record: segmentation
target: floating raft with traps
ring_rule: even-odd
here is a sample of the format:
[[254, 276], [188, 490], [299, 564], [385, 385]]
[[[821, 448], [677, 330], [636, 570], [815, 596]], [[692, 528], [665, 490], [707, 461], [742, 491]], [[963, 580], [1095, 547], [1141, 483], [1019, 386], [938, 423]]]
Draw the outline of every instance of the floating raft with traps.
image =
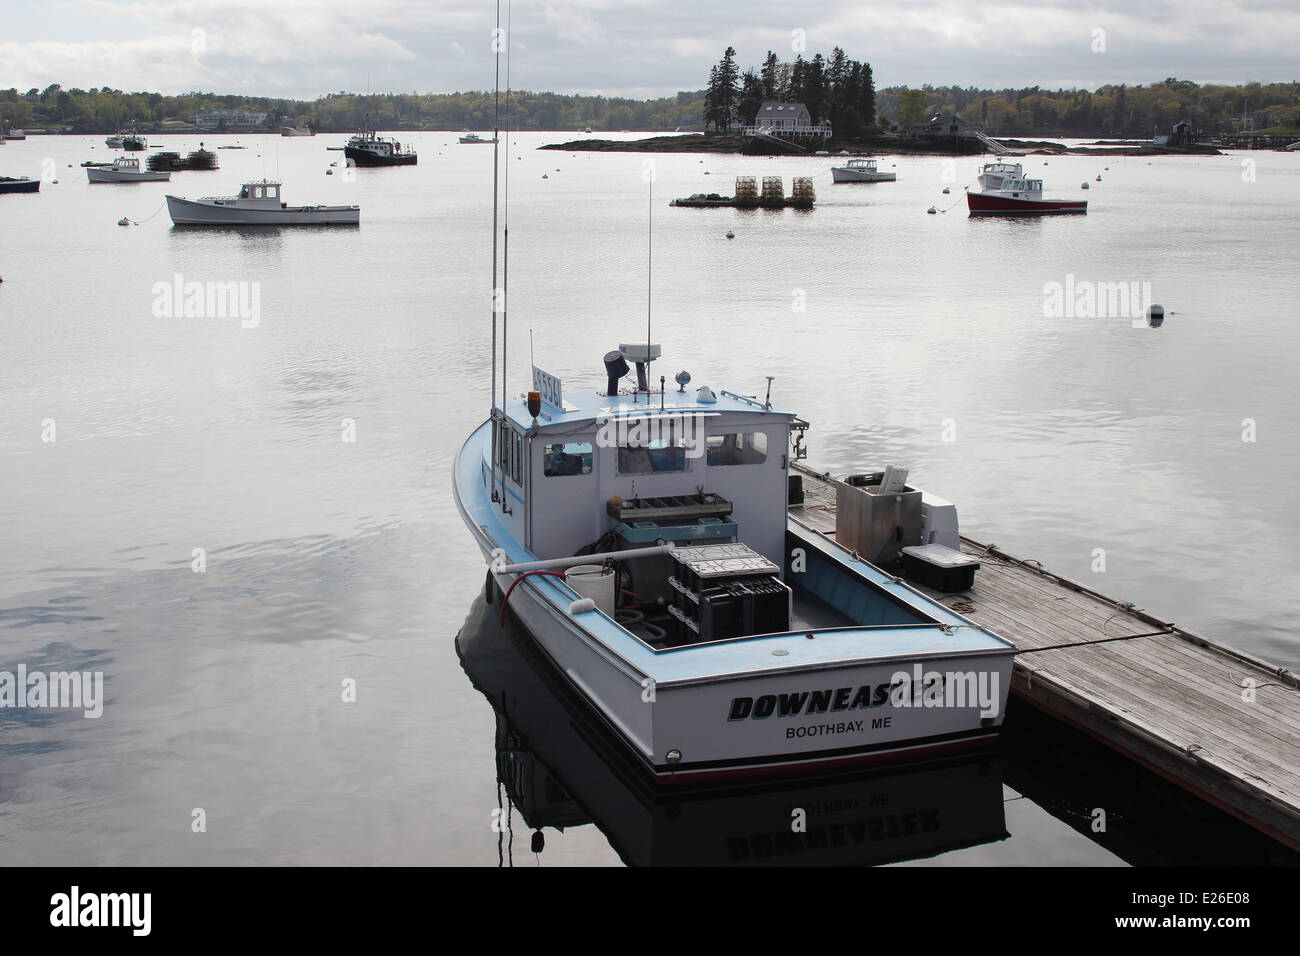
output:
[[737, 177], [734, 196], [725, 196], [715, 193], [699, 193], [671, 201], [669, 206], [702, 208], [723, 207], [754, 208], [785, 208], [812, 209], [816, 199], [812, 179], [808, 177], [793, 177], [790, 196], [786, 196], [782, 178], [778, 176], [763, 176], [761, 193], [758, 188], [756, 178], [751, 176]]

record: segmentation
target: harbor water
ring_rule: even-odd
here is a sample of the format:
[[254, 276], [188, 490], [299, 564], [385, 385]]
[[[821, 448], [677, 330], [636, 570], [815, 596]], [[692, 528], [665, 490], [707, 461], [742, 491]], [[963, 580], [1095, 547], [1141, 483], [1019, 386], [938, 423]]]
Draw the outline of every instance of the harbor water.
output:
[[[243, 150], [218, 150], [220, 171], [174, 173], [170, 183], [88, 185], [81, 161], [112, 159], [101, 137], [31, 136], [0, 151], [0, 176], [44, 176], [39, 194], [0, 198], [0, 670], [103, 672], [103, 712], [0, 708], [0, 861], [17, 864], [498, 864], [497, 714], [460, 664], [454, 638], [480, 602], [485, 566], [451, 499], [451, 460], [488, 408], [491, 375], [492, 146], [458, 144], [456, 133], [417, 133], [418, 167], [346, 169], [339, 135], [242, 137]], [[957, 503], [963, 532], [1278, 665], [1300, 668], [1300, 642], [1288, 620], [1300, 597], [1295, 569], [1300, 513], [1292, 505], [1300, 452], [1295, 356], [1300, 346], [1294, 283], [1300, 155], [1264, 151], [1197, 157], [1035, 156], [1019, 159], [1051, 196], [1088, 199], [1087, 216], [968, 219], [962, 194], [985, 157], [879, 156], [897, 183], [831, 184], [833, 158], [539, 151], [580, 133], [514, 135], [508, 144], [508, 392], [530, 388], [533, 363], [575, 387], [601, 387], [604, 352], [646, 336], [649, 221], [653, 218], [652, 339], [664, 349], [651, 374], [760, 395], [810, 421], [808, 463], [836, 474], [903, 465], [914, 483]], [[1125, 857], [1074, 819], [1092, 804], [1077, 783], [1055, 802], [1028, 792], [1029, 751], [1012, 749], [998, 771], [1006, 834], [919, 852], [919, 863], [1122, 865]], [[162, 197], [228, 195], [261, 178], [282, 180], [288, 204], [360, 204], [357, 228], [175, 229]], [[643, 859], [608, 833], [610, 808], [578, 793], [593, 774], [565, 782], [581, 811], [534, 858], [515, 810], [515, 863], [606, 865]], [[730, 190], [737, 175], [811, 176], [818, 200], [811, 211], [669, 208], [671, 198]], [[150, 146], [187, 153], [201, 137], [176, 135]], [[1146, 327], [1144, 307], [1164, 305], [1164, 327]]]

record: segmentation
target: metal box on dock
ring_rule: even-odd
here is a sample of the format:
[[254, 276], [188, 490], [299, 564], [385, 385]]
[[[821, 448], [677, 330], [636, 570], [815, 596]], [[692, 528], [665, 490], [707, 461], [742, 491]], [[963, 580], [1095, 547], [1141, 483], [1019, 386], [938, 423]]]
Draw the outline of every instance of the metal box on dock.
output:
[[836, 481], [836, 541], [877, 565], [889, 565], [898, 560], [902, 548], [922, 544], [922, 491], [905, 486], [901, 492], [884, 493], [879, 483], [856, 485]]

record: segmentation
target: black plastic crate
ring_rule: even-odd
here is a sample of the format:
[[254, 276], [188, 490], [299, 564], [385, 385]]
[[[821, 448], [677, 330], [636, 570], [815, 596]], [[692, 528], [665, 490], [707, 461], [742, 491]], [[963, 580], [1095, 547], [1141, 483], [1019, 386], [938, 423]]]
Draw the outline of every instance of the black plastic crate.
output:
[[904, 574], [910, 581], [947, 593], [969, 590], [973, 585], [976, 570], [980, 567], [979, 561], [973, 557], [939, 544], [905, 547], [901, 554]]

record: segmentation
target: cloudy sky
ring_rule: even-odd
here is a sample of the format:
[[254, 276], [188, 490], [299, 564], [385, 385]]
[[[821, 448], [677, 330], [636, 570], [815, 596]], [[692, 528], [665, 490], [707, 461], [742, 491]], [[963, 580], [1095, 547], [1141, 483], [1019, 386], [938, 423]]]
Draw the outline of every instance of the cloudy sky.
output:
[[[757, 66], [768, 48], [791, 60], [801, 31], [808, 55], [840, 45], [850, 56], [872, 63], [878, 86], [927, 83], [985, 87], [1094, 87], [1109, 82], [1148, 83], [1172, 76], [1204, 82], [1280, 81], [1300, 79], [1300, 5], [1294, 0], [1153, 0], [1002, 2], [994, 0], [900, 0], [887, 4], [848, 0], [804, 0], [778, 3], [759, 0], [514, 0], [512, 15], [512, 84], [516, 88], [648, 97], [703, 87], [710, 66], [728, 44], [736, 47], [742, 67]], [[487, 0], [0, 0], [0, 88], [98, 87], [178, 93], [193, 90], [307, 98], [334, 91], [449, 91], [492, 88], [494, 3]]]

